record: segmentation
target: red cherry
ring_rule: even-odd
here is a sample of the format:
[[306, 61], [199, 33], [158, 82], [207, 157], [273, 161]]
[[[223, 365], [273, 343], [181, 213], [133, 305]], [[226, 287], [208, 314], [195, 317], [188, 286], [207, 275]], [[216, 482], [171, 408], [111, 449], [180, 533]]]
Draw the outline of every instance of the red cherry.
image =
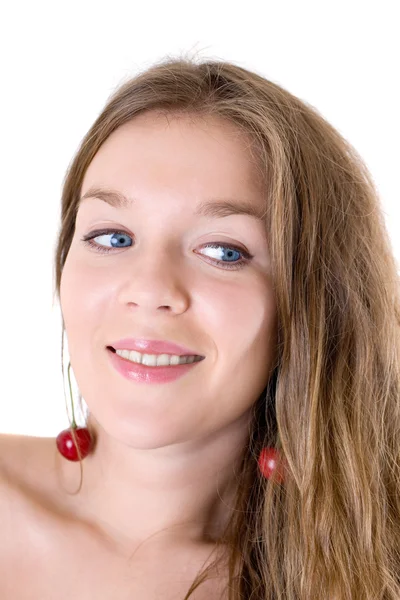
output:
[[[78, 461], [79, 459], [78, 450], [75, 444], [72, 436], [71, 429], [67, 429], [58, 434], [56, 440], [57, 448], [62, 456], [71, 461]], [[75, 436], [78, 444], [82, 459], [88, 455], [92, 447], [92, 438], [88, 429], [83, 427], [78, 427], [74, 429]]]
[[264, 447], [261, 452], [258, 460], [258, 464], [261, 472], [263, 476], [270, 480], [274, 474], [274, 480], [279, 483], [282, 483], [284, 479], [284, 469], [280, 454], [275, 448], [271, 447], [268, 448]]

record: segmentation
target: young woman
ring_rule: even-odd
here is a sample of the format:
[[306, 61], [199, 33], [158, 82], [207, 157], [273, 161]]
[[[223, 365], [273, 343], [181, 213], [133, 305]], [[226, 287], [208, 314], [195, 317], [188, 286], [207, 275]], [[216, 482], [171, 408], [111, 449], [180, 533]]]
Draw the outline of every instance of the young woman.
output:
[[114, 93], [85, 137], [68, 171], [62, 193], [62, 216], [55, 262], [56, 284], [73, 372], [88, 409], [88, 421], [80, 428], [75, 421], [55, 439], [14, 438], [1, 442], [17, 467], [3, 467], [3, 528], [7, 542], [2, 564], [8, 566], [2, 597], [23, 598], [24, 574], [37, 574], [30, 598], [206, 599], [253, 600], [398, 600], [400, 596], [400, 437], [399, 280], [376, 189], [360, 156], [316, 110], [262, 76], [229, 63], [167, 59], [131, 79]]

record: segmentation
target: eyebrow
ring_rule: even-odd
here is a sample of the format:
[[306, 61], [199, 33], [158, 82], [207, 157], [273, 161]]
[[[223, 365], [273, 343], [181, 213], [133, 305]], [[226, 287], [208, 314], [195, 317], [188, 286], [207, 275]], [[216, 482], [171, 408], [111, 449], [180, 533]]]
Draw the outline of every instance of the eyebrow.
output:
[[[242, 214], [250, 216], [263, 223], [265, 222], [265, 211], [245, 201], [232, 200], [228, 199], [217, 199], [213, 200], [206, 200], [201, 202], [197, 205], [194, 215], [199, 216], [221, 218], [235, 214]], [[129, 198], [119, 191], [96, 187], [92, 187], [81, 197], [80, 202], [88, 198], [96, 198], [110, 205], [115, 208], [121, 208], [126, 209], [131, 207], [135, 203], [135, 198]]]

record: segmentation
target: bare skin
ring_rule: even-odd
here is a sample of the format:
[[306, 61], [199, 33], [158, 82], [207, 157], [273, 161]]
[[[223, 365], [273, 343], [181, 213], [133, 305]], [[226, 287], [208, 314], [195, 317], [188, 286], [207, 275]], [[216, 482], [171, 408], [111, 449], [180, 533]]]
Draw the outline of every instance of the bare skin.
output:
[[[1, 435], [0, 440], [2, 463], [0, 473], [0, 523], [2, 534], [0, 541], [0, 597], [4, 600], [69, 600], [72, 596], [83, 600], [110, 600], [154, 599], [182, 600], [199, 570], [211, 562], [213, 545], [175, 544], [160, 544], [160, 540], [142, 546], [129, 558], [117, 553], [115, 547], [104, 539], [90, 524], [77, 519], [74, 501], [59, 490], [55, 468], [55, 439]], [[227, 580], [222, 567], [211, 580], [201, 585], [194, 595], [194, 600], [220, 600]]]
[[[59, 598], [94, 598], [181, 600], [200, 568], [207, 562], [230, 513], [236, 485], [235, 470], [248, 437], [251, 409], [269, 379], [276, 346], [276, 307], [264, 224], [249, 215], [199, 216], [195, 214], [200, 201], [228, 199], [234, 204], [245, 201], [258, 211], [265, 208], [264, 192], [245, 140], [231, 125], [213, 120], [194, 122], [186, 118], [174, 119], [151, 115], [142, 115], [116, 130], [100, 148], [85, 175], [80, 195], [88, 195], [95, 186], [115, 190], [136, 200], [127, 208], [115, 208], [91, 195], [82, 201], [77, 214], [75, 232], [62, 275], [60, 295], [72, 369], [97, 431], [97, 450], [84, 460], [83, 484], [79, 494], [73, 495], [80, 482], [79, 464], [66, 461], [56, 453], [54, 439], [30, 442], [8, 453], [14, 457], [20, 452], [19, 465], [4, 513], [13, 515], [4, 525], [10, 537], [17, 531], [13, 557], [16, 582], [19, 574], [40, 573], [41, 586], [31, 598], [54, 599], [54, 590], [61, 588]], [[106, 346], [115, 340], [127, 336], [169, 340], [188, 346], [207, 358], [181, 378], [168, 384], [145, 384], [126, 380], [111, 366]], [[103, 254], [81, 242], [84, 235], [105, 228], [123, 232], [131, 244]], [[226, 269], [231, 246], [243, 248], [253, 257], [240, 268]], [[202, 585], [194, 600], [220, 598], [223, 573], [215, 584]], [[110, 247], [112, 233], [95, 238], [95, 244]], [[204, 247], [218, 241], [218, 248]], [[10, 599], [19, 600], [16, 590]]]
[[[264, 223], [248, 215], [236, 214], [222, 217], [195, 215], [199, 202], [229, 198], [235, 204], [245, 201], [255, 209], [265, 210], [264, 192], [245, 141], [234, 128], [223, 122], [195, 121], [143, 114], [113, 132], [92, 160], [82, 182], [81, 198], [95, 188], [110, 188], [136, 200], [128, 208], [116, 208], [91, 195], [82, 201], [77, 213], [75, 232], [62, 274], [60, 296], [72, 368], [80, 390], [95, 421], [98, 436], [96, 452], [85, 459], [85, 469], [79, 513], [123, 548], [164, 531], [199, 543], [221, 527], [235, 481], [235, 469], [249, 434], [250, 411], [267, 383], [276, 348], [276, 306]], [[129, 336], [171, 340], [182, 343], [206, 358], [183, 377], [167, 384], [148, 384], [126, 380], [111, 365], [107, 346], [117, 339]], [[83, 243], [82, 238], [104, 228], [124, 231], [124, 245], [115, 248], [110, 243], [119, 241], [113, 232], [95, 238], [96, 248]], [[64, 482], [77, 481], [80, 468], [63, 460], [61, 478]], [[230, 244], [248, 251], [254, 258], [243, 264], [243, 255], [233, 254], [234, 262], [227, 259]], [[217, 242], [229, 247], [214, 249], [204, 245]], [[99, 252], [98, 248], [110, 248], [109, 253]]]

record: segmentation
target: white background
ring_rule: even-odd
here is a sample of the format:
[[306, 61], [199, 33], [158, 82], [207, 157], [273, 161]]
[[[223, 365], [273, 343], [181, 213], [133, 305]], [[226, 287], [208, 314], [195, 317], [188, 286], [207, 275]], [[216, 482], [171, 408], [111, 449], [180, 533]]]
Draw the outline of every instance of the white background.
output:
[[84, 134], [100, 112], [110, 93], [125, 79], [166, 56], [191, 53], [198, 58], [227, 60], [256, 71], [311, 104], [355, 146], [369, 167], [378, 188], [395, 256], [400, 266], [399, 172], [400, 106], [399, 71], [400, 43], [397, 1], [253, 1], [154, 2], [70, 0], [66, 2], [10, 0], [0, 8], [1, 229], [0, 360], [0, 432], [54, 437], [68, 425], [61, 373], [61, 320], [58, 302], [53, 306], [53, 261], [59, 221], [61, 184], [66, 170]]

